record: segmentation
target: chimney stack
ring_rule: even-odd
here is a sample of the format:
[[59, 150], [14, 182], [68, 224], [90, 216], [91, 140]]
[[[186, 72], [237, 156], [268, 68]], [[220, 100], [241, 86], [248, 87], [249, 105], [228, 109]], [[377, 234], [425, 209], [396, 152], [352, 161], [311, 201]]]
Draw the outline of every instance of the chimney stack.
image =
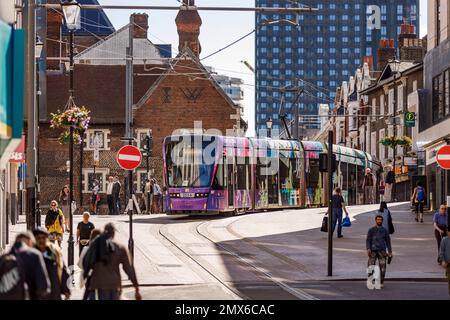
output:
[[135, 39], [147, 39], [148, 35], [147, 36], [148, 24], [148, 15], [146, 14], [135, 13], [131, 15], [135, 18], [134, 19], [133, 34]]
[[186, 48], [190, 48], [193, 53], [194, 53], [198, 58], [201, 52], [201, 47], [199, 39], [200, 29], [202, 22], [201, 18], [197, 11], [195, 7], [195, 0], [183, 0], [183, 4], [180, 9], [175, 21], [177, 26], [177, 30], [179, 35], [179, 44], [178, 51], [181, 52]]
[[382, 71], [388, 63], [390, 60], [394, 60], [396, 56], [396, 52], [394, 39], [383, 39], [385, 40], [380, 40], [379, 48], [377, 50], [377, 69], [378, 71]]
[[422, 61], [426, 53], [426, 44], [422, 40], [418, 38], [418, 36], [415, 32], [415, 26], [412, 24], [402, 23], [402, 32], [399, 36], [399, 45], [400, 61], [413, 61], [415, 62]]

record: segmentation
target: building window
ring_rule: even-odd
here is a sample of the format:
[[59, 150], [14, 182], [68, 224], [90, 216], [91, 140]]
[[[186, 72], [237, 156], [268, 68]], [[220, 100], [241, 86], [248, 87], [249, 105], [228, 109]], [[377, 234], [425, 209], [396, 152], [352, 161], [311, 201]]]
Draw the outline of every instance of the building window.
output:
[[[393, 159], [394, 153], [394, 149], [390, 147], [388, 149], [388, 157], [389, 159]], [[389, 126], [388, 129], [388, 136], [394, 136], [394, 126]]]
[[[138, 169], [140, 170], [136, 170], [136, 179], [134, 182], [135, 187], [137, 187], [136, 189], [136, 193], [141, 194], [143, 189], [144, 189], [147, 177], [147, 173], [146, 170], [142, 169]], [[153, 171], [151, 168], [149, 174], [151, 178], [153, 175]]]
[[372, 111], [372, 115], [374, 115], [374, 117], [377, 113], [376, 98], [373, 98], [372, 101], [372, 106], [371, 104]]
[[443, 88], [444, 88], [443, 79], [443, 74], [440, 74], [440, 75], [434, 78], [433, 81], [433, 100], [432, 104], [433, 108], [433, 121], [436, 122], [443, 118], [444, 116], [444, 98], [443, 100], [444, 95]]
[[390, 89], [388, 93], [388, 114], [390, 115], [394, 115], [394, 102], [395, 104], [394, 97], [395, 99], [394, 89]]
[[447, 69], [444, 73], [444, 100], [445, 110], [444, 112], [446, 117], [450, 115], [450, 69]]
[[380, 116], [384, 116], [385, 110], [385, 97], [383, 93], [380, 97]]
[[[385, 158], [385, 146], [383, 144], [379, 144], [379, 159], [382, 163]], [[385, 136], [385, 129], [383, 129], [379, 131], [379, 140], [383, 139]]]
[[436, 0], [436, 11], [435, 15], [436, 27], [435, 33], [436, 31], [436, 41], [435, 45], [436, 47], [439, 46], [440, 41], [441, 37], [441, 0]]
[[371, 155], [376, 156], [377, 148], [376, 149], [377, 144], [376, 142], [377, 140], [376, 134], [378, 133], [374, 132], [371, 132], [371, 145], [370, 143], [371, 151]]
[[397, 89], [397, 98], [398, 102], [397, 105], [397, 111], [403, 111], [404, 108], [403, 107], [404, 100], [403, 99], [404, 92], [403, 88], [404, 89], [403, 85], [400, 85]]
[[146, 145], [146, 138], [147, 134], [149, 134], [151, 139], [150, 140], [150, 149], [152, 146], [152, 130], [150, 129], [138, 129], [136, 130], [137, 140], [137, 146], [138, 146], [140, 150], [144, 150]]
[[108, 129], [87, 129], [85, 135], [85, 150], [89, 151], [90, 150], [94, 150], [96, 143], [99, 150], [110, 150], [109, 143], [110, 145], [110, 138], [109, 140], [110, 130]]
[[99, 193], [106, 193], [107, 183], [107, 177], [111, 169], [107, 168], [96, 168], [95, 171], [95, 175], [94, 173], [94, 169], [92, 168], [87, 168], [83, 169], [83, 193], [89, 193], [92, 191], [94, 179], [99, 181], [99, 186], [100, 188]]

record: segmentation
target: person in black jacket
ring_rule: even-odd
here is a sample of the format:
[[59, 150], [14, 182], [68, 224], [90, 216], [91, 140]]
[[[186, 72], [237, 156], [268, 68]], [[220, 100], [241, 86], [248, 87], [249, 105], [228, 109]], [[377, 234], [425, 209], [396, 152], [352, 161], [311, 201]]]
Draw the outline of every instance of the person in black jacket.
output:
[[24, 300], [28, 297], [31, 300], [43, 300], [50, 292], [50, 280], [46, 269], [44, 260], [40, 252], [34, 248], [35, 238], [31, 232], [27, 231], [17, 235], [16, 240], [10, 252], [12, 254], [16, 256], [21, 272], [24, 277], [24, 282], [26, 285], [26, 290], [23, 288], [18, 296], [14, 297], [15, 300]]
[[49, 236], [47, 231], [43, 227], [39, 227], [32, 231], [36, 240], [36, 247], [42, 254], [51, 285], [51, 293], [44, 298], [46, 300], [61, 300], [61, 295], [64, 295], [68, 300], [70, 297], [70, 290], [67, 285], [69, 277], [60, 249], [49, 241]]
[[113, 213], [114, 215], [118, 215], [120, 210], [120, 195], [121, 185], [117, 176], [115, 176], [114, 179], [114, 183], [112, 191], [113, 207]]
[[395, 175], [391, 165], [386, 167], [387, 172], [385, 178], [385, 185], [384, 198], [385, 202], [391, 202], [392, 200], [392, 188], [394, 183], [395, 185]]

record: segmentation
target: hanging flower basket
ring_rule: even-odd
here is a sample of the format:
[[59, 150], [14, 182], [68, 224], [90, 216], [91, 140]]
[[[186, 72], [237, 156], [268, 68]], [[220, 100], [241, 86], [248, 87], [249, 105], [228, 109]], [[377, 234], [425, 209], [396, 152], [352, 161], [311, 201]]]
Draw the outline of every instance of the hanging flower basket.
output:
[[58, 113], [52, 113], [51, 116], [52, 117], [51, 122], [51, 127], [56, 129], [60, 128], [64, 128], [68, 129], [72, 126], [75, 129], [85, 129], [89, 126], [90, 118], [89, 116], [90, 112], [85, 106], [80, 108], [75, 106], [66, 110], [61, 113], [58, 109]]
[[51, 128], [56, 129], [66, 129], [60, 136], [58, 140], [61, 144], [68, 144], [70, 141], [70, 127], [74, 127], [74, 131], [73, 135], [75, 144], [80, 144], [82, 131], [88, 129], [91, 118], [89, 117], [90, 111], [84, 106], [80, 108], [74, 105], [70, 108], [66, 109], [62, 112], [59, 109], [57, 113], [51, 113]]
[[385, 146], [390, 146], [394, 144], [395, 142], [395, 137], [391, 136], [387, 136], [382, 139], [381, 139], [379, 143], [384, 145]]
[[410, 137], [406, 136], [388, 136], [379, 141], [381, 144], [394, 148], [397, 146], [409, 146], [412, 144], [412, 140]]

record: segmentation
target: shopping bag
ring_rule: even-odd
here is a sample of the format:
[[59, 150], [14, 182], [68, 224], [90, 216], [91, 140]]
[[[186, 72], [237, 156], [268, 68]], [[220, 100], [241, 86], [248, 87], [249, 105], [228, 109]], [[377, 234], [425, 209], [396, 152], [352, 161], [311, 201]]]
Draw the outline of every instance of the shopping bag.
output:
[[320, 231], [323, 232], [328, 232], [328, 217], [326, 216], [324, 216], [322, 223], [322, 225]]
[[342, 227], [349, 227], [351, 226], [351, 222], [349, 217], [345, 217], [342, 222]]

